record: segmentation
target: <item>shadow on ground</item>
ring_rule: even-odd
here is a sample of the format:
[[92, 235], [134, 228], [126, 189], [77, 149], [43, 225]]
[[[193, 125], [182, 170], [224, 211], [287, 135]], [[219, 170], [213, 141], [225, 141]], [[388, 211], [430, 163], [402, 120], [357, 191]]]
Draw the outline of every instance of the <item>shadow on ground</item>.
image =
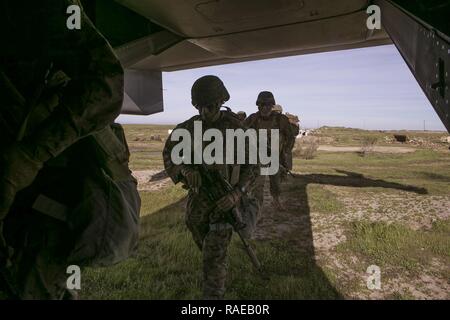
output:
[[163, 170], [151, 176], [149, 182], [155, 182], [163, 180], [167, 178], [168, 178], [168, 176], [165, 170]]
[[[313, 184], [339, 186], [361, 188], [372, 187], [401, 190], [421, 194], [427, 194], [427, 189], [376, 179], [368, 178], [359, 173], [340, 170], [335, 171], [343, 175], [317, 174], [293, 174], [282, 186], [282, 198], [285, 203], [286, 211], [277, 211], [270, 205], [265, 204], [261, 219], [258, 224], [257, 240], [272, 242], [277, 239], [283, 241], [284, 245], [281, 249], [290, 251], [292, 260], [287, 261], [288, 268], [281, 268], [286, 276], [299, 276], [307, 280], [309, 292], [301, 289], [296, 297], [300, 299], [342, 299], [343, 296], [332, 283], [339, 283], [338, 279], [329, 279], [334, 277], [333, 272], [324, 272], [317, 263], [312, 230], [310, 202], [307, 190], [308, 185]], [[280, 275], [280, 270], [267, 270], [272, 274]], [[301, 265], [296, 264], [296, 260], [302, 260]], [[272, 229], [276, 224], [278, 228]]]
[[[274, 226], [276, 234], [266, 232], [266, 236], [258, 236], [250, 242], [256, 248], [256, 252], [270, 278], [268, 281], [260, 278], [252, 268], [236, 235], [229, 251], [230, 263], [226, 299], [340, 299], [345, 298], [337, 286], [339, 282], [332, 270], [324, 270], [317, 264], [312, 232], [311, 213], [307, 190], [308, 184], [315, 184], [354, 187], [358, 188], [371, 187], [394, 189], [423, 194], [427, 193], [425, 189], [377, 179], [368, 178], [359, 173], [335, 170], [342, 175], [315, 174], [295, 175], [282, 185], [283, 197], [289, 199], [287, 210], [282, 212], [274, 210], [271, 205], [265, 205], [258, 228], [260, 235]], [[118, 277], [126, 271], [133, 274], [133, 282], [128, 290], [124, 287], [122, 293], [116, 293], [122, 297], [141, 296], [146, 298], [169, 299], [199, 299], [201, 283], [201, 257], [184, 224], [184, 210], [186, 199], [182, 199], [154, 213], [141, 218], [141, 240], [139, 252], [127, 269], [117, 269]], [[153, 283], [144, 290], [133, 291], [137, 281], [143, 277]]]
[[[346, 175], [312, 174], [304, 174], [306, 175], [293, 174], [293, 178], [288, 182], [283, 185], [283, 191], [288, 198], [295, 200], [295, 206], [288, 208], [288, 212], [293, 213], [298, 217], [302, 217], [302, 231], [303, 241], [301, 241], [301, 250], [311, 253], [311, 257], [314, 257], [314, 250], [312, 230], [311, 225], [310, 208], [307, 190], [308, 185], [313, 184], [327, 185], [347, 187], [364, 188], [371, 187], [393, 189], [422, 194], [428, 194], [427, 189], [414, 186], [401, 184], [378, 179], [367, 178], [363, 174], [341, 170], [336, 170], [336, 172]], [[293, 208], [294, 212], [291, 212]]]

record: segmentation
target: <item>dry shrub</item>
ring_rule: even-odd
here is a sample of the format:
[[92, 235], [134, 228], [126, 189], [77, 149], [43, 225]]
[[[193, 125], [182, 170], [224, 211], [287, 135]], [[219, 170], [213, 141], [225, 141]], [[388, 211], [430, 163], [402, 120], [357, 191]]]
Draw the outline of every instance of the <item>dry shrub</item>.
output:
[[297, 139], [294, 150], [293, 151], [293, 157], [305, 159], [307, 160], [315, 158], [319, 145], [319, 139], [316, 137], [310, 136], [306, 136], [300, 139]]
[[150, 140], [153, 141], [157, 141], [161, 142], [162, 140], [161, 136], [159, 135], [151, 135]]
[[365, 136], [367, 137], [363, 137], [361, 143], [361, 148], [359, 152], [358, 152], [361, 157], [363, 157], [372, 152], [378, 139], [376, 138], [378, 137], [369, 136]]

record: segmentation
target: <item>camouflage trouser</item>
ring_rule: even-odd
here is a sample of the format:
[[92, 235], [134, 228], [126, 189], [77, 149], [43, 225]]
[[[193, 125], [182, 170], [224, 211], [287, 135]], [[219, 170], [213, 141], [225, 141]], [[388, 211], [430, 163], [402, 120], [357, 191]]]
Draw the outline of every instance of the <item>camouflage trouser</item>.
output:
[[224, 224], [213, 224], [211, 229], [209, 219], [208, 210], [211, 206], [207, 202], [190, 196], [188, 200], [186, 215], [186, 224], [192, 235], [196, 244], [202, 252], [203, 258], [203, 299], [223, 299], [225, 291], [225, 285], [227, 274], [227, 250], [231, 240], [232, 234], [231, 226]]
[[[264, 196], [264, 189], [266, 178], [266, 176], [262, 175], [260, 175], [257, 179], [255, 183], [255, 185], [252, 192], [257, 200], [260, 207], [262, 207]], [[280, 170], [277, 174], [269, 176], [270, 184], [270, 192], [273, 198], [278, 197], [279, 197], [280, 193], [281, 193], [280, 189], [281, 179], [281, 173]]]

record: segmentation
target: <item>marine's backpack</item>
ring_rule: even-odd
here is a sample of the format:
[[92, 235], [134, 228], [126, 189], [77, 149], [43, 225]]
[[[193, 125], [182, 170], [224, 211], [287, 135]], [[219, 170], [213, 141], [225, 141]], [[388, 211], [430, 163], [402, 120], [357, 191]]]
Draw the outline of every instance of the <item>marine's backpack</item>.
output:
[[[45, 163], [32, 185], [18, 193], [6, 223], [6, 229], [14, 230], [16, 226], [35, 220], [41, 215], [43, 225], [46, 219], [51, 219], [54, 228], [67, 229], [68, 237], [61, 240], [67, 249], [62, 253], [69, 263], [87, 266], [105, 266], [114, 264], [128, 258], [134, 251], [138, 243], [140, 202], [136, 179], [132, 175], [128, 165], [130, 155], [123, 129], [119, 124], [111, 124], [103, 129], [82, 139], [68, 148], [61, 154]], [[8, 144], [13, 143], [16, 136], [20, 138], [33, 134], [33, 129], [50, 116], [52, 111], [45, 108], [43, 104], [27, 110], [26, 106], [18, 104], [13, 111], [3, 107], [0, 111], [0, 120], [11, 119], [5, 116], [4, 112], [15, 113], [18, 123], [7, 122], [13, 130], [7, 131], [5, 126], [1, 128], [1, 146], [6, 148]], [[37, 226], [30, 222], [26, 232], [32, 232]], [[26, 243], [27, 235], [21, 234], [22, 242]], [[18, 239], [12, 239], [19, 246], [24, 245]], [[53, 79], [61, 73], [55, 73]], [[2, 73], [4, 80], [6, 75]]]
[[78, 235], [73, 249], [69, 256], [68, 261], [79, 265], [100, 266], [108, 266], [119, 262], [129, 257], [136, 249], [139, 237], [139, 217], [141, 202], [137, 187], [137, 182], [128, 167], [129, 153], [123, 129], [119, 124], [114, 124], [88, 138], [92, 148], [94, 159], [94, 167], [89, 169], [92, 174], [86, 175], [82, 183], [81, 201], [71, 212], [68, 221], [72, 228]]
[[137, 188], [137, 182], [128, 167], [129, 152], [122, 127], [118, 124], [114, 124], [98, 132], [83, 139], [56, 158], [49, 161], [39, 175], [36, 182], [37, 186], [31, 186], [33, 193], [32, 209], [36, 212], [60, 221], [67, 226], [71, 235], [71, 239], [67, 254], [67, 263], [82, 266], [108, 266], [119, 262], [129, 257], [136, 249], [139, 236], [139, 215], [141, 202]]

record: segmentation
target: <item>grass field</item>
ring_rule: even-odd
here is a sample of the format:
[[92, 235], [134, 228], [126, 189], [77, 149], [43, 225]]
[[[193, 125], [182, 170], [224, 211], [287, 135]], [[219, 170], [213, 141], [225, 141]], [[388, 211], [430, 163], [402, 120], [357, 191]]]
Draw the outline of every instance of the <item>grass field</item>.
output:
[[[295, 177], [290, 177], [283, 185], [283, 201], [287, 210], [282, 212], [274, 210], [267, 193], [261, 221], [252, 244], [271, 279], [263, 280], [254, 272], [237, 238], [233, 238], [229, 256], [229, 275], [226, 299], [377, 299], [450, 299], [450, 151], [438, 141], [445, 133], [407, 132], [407, 136], [415, 136], [433, 143], [433, 148], [413, 145], [414, 153], [371, 153], [363, 157], [353, 152], [319, 152], [312, 160], [294, 159]], [[125, 262], [104, 269], [88, 269], [83, 273], [81, 299], [199, 299], [201, 294], [201, 256], [184, 224], [184, 208], [186, 192], [179, 186], [175, 186], [166, 178], [153, 179], [163, 168], [161, 153], [170, 126], [130, 125], [125, 127], [131, 153], [131, 167], [139, 180], [142, 200], [141, 221], [141, 241], [137, 254]], [[334, 128], [322, 128], [318, 135], [323, 143], [340, 146], [359, 146], [362, 135], [376, 135], [380, 144], [390, 145], [384, 137], [393, 136], [391, 132], [366, 132], [354, 129]], [[370, 264], [381, 268], [381, 290], [369, 290], [366, 284]], [[162, 141], [151, 140], [151, 136], [161, 136]]]

